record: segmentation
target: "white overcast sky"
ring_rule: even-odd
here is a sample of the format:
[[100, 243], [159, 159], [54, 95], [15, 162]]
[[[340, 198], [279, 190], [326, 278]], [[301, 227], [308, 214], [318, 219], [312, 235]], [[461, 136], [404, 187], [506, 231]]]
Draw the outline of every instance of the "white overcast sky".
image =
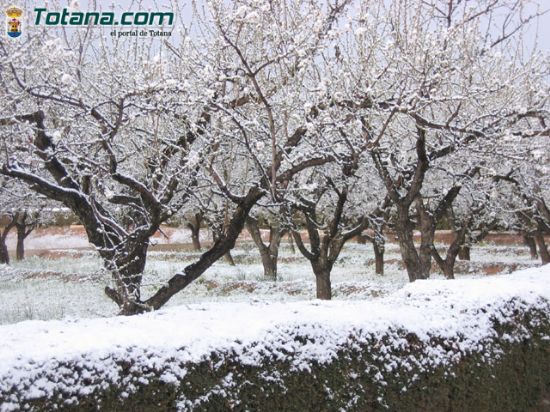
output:
[[[36, 7], [44, 7], [52, 11], [59, 10], [60, 8], [73, 5], [82, 11], [109, 10], [125, 11], [152, 10], [167, 11], [172, 10], [176, 10], [177, 25], [182, 22], [187, 23], [191, 20], [191, 4], [192, 0], [185, 1], [177, 0], [121, 0], [117, 1], [109, 0], [7, 0], [0, 0], [4, 10], [10, 5], [16, 5], [25, 10], [27, 20], [27, 24], [34, 20], [34, 14], [32, 10]], [[538, 22], [534, 23], [526, 35], [528, 44], [533, 45], [538, 34], [537, 48], [550, 54], [550, 11], [538, 19]], [[546, 9], [550, 9], [550, 0], [532, 0], [533, 3], [538, 3], [541, 10]], [[195, 0], [199, 4], [204, 3], [204, 0]]]

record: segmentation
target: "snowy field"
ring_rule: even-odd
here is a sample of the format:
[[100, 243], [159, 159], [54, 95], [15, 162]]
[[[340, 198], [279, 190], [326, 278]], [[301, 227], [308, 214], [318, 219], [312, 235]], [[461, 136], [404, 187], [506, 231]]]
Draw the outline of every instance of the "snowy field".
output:
[[[477, 352], [490, 359], [498, 356], [500, 348], [495, 337], [494, 319], [509, 320], [516, 309], [546, 311], [550, 297], [550, 264], [540, 268], [538, 262], [531, 260], [526, 247], [483, 244], [472, 249], [471, 262], [457, 262], [457, 280], [450, 281], [435, 272], [430, 280], [409, 283], [396, 244], [386, 244], [385, 275], [375, 275], [372, 245], [348, 243], [332, 273], [333, 301], [316, 301], [314, 276], [308, 262], [286, 243], [280, 249], [279, 278], [276, 282], [264, 280], [258, 252], [254, 244], [245, 239], [231, 252], [237, 265], [233, 266], [221, 260], [157, 312], [131, 317], [116, 317], [117, 308], [102, 292], [110, 280], [95, 252], [74, 241], [73, 236], [59, 236], [48, 243], [38, 237], [31, 247], [59, 246], [55, 249], [29, 249], [25, 260], [0, 267], [0, 400], [0, 412], [23, 410], [35, 400], [56, 397], [55, 406], [75, 405], [79, 400], [117, 385], [126, 397], [154, 379], [177, 386], [182, 382], [191, 367], [214, 353], [230, 353], [243, 365], [261, 365], [266, 358], [284, 360], [289, 353], [294, 370], [308, 371], [313, 363], [330, 363], [351, 339], [364, 345], [374, 336], [386, 336], [390, 341], [387, 353], [383, 347], [372, 356], [396, 356], [382, 361], [387, 367], [378, 379], [385, 379], [392, 374], [392, 367], [429, 369], [454, 365], [467, 353]], [[176, 272], [195, 260], [199, 254], [188, 250], [190, 245], [165, 242], [151, 250], [145, 272], [143, 294], [147, 297]], [[417, 358], [400, 359], [397, 351], [408, 342], [399, 333], [412, 333], [425, 343], [435, 336], [455, 346], [453, 351], [427, 344]], [[178, 410], [198, 409], [211, 392], [205, 392], [203, 397], [192, 399], [181, 393], [177, 401]], [[504, 337], [512, 342], [525, 338], [520, 330]], [[121, 364], [131, 358], [133, 374], [127, 375]], [[227, 376], [228, 394], [234, 382]], [[72, 374], [73, 365], [83, 374]], [[308, 336], [305, 343], [296, 336]]]
[[[80, 249], [81, 242], [73, 249], [66, 248], [75, 240], [71, 237], [50, 238], [49, 244], [40, 238], [30, 241], [28, 247], [60, 246], [60, 248], [45, 254], [29, 249], [29, 257], [20, 263], [15, 261], [9, 266], [0, 266], [0, 325], [35, 319], [44, 320], [52, 319], [105, 317], [115, 315], [118, 308], [103, 293], [104, 286], [110, 283], [110, 278], [102, 269], [102, 262], [92, 250]], [[309, 264], [298, 251], [294, 252], [285, 243], [281, 248], [279, 266], [279, 279], [276, 283], [262, 279], [262, 268], [257, 250], [251, 242], [244, 241], [239, 243], [233, 254], [237, 266], [231, 266], [221, 260], [212, 267], [200, 278], [172, 299], [167, 306], [212, 302], [278, 302], [312, 300], [316, 294], [314, 276]], [[401, 267], [398, 247], [395, 243], [386, 245], [385, 275], [379, 276], [374, 273], [374, 256], [371, 245], [351, 243], [346, 246], [332, 272], [333, 296], [335, 300], [369, 300], [381, 298], [404, 287], [409, 282], [406, 273]], [[508, 273], [514, 270], [537, 265], [537, 261], [530, 260], [526, 247], [482, 245], [472, 249], [472, 262], [457, 262], [457, 279], [485, 277], [487, 273], [501, 272]], [[171, 245], [172, 250], [164, 251], [152, 250], [149, 255], [144, 277], [143, 295], [151, 294], [167, 279], [197, 258], [198, 253], [187, 251], [177, 245]], [[439, 273], [433, 273], [432, 279], [443, 279]]]

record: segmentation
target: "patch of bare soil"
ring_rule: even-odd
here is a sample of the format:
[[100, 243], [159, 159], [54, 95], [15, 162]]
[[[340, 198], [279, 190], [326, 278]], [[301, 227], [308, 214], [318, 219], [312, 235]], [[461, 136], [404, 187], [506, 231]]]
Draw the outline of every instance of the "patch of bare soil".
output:
[[40, 271], [25, 271], [17, 270], [17, 277], [21, 279], [30, 280], [56, 280], [66, 282], [73, 282], [77, 283], [82, 282], [87, 282], [91, 280], [99, 280], [103, 277], [98, 273], [92, 273], [85, 276], [74, 273], [65, 273], [48, 270]]
[[204, 285], [208, 292], [215, 289], [218, 289], [220, 286], [218, 282], [211, 280], [205, 280], [199, 283], [203, 285]]
[[33, 256], [37, 256], [41, 258], [51, 259], [72, 258], [76, 259], [81, 258], [90, 253], [90, 250], [86, 249], [74, 250], [76, 249], [35, 249], [26, 251], [25, 255], [28, 257]]
[[253, 293], [257, 289], [257, 285], [253, 282], [238, 281], [236, 282], [231, 282], [223, 284], [220, 291], [221, 293], [226, 295], [230, 294], [234, 292], [241, 293]]
[[[509, 273], [515, 271], [532, 267], [539, 262], [533, 261], [533, 264], [523, 263], [503, 263], [483, 262], [461, 261], [457, 261], [455, 268], [455, 273], [459, 274], [478, 273], [483, 273], [487, 275], [493, 275], [503, 273]], [[439, 267], [434, 265], [433, 270], [435, 272], [440, 272]]]

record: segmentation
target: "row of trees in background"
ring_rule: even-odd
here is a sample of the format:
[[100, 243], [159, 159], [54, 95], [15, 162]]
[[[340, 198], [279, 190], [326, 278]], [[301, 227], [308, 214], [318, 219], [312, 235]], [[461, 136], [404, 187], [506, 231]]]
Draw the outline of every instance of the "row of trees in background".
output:
[[11, 181], [0, 178], [0, 220], [3, 227], [0, 231], [0, 264], [6, 264], [10, 263], [10, 258], [7, 246], [7, 237], [13, 230], [16, 240], [16, 247], [15, 256], [16, 260], [23, 260], [25, 256], [25, 241], [35, 228], [41, 225], [54, 223], [57, 209], [52, 207], [52, 203], [43, 197], [37, 196], [30, 191], [24, 186], [15, 181]]
[[[29, 28], [27, 37], [17, 44], [2, 40], [0, 70], [4, 103], [0, 111], [0, 132], [4, 141], [1, 172], [4, 178], [68, 208], [76, 215], [114, 280], [104, 291], [126, 315], [157, 309], [206, 271], [216, 260], [228, 255], [245, 226], [259, 248], [267, 277], [276, 279], [278, 247], [284, 234], [289, 234], [316, 274], [318, 298], [330, 299], [330, 273], [346, 241], [364, 232], [382, 262], [387, 228], [395, 232], [410, 281], [429, 277], [433, 259], [449, 279], [453, 277], [455, 259], [494, 227], [518, 230], [534, 245], [543, 262], [549, 261], [543, 235], [550, 230], [549, 202], [549, 57], [529, 51], [521, 36], [540, 13], [529, 1], [394, 0], [390, 2], [339, 0], [320, 2], [264, 1], [213, 1], [195, 10], [194, 20], [181, 36], [161, 43], [156, 39], [112, 39], [98, 28], [63, 34], [51, 28]], [[148, 298], [141, 295], [142, 275], [151, 238], [171, 217], [187, 214], [195, 245], [199, 247], [199, 228], [206, 223], [215, 235], [214, 242], [195, 260]], [[435, 229], [445, 223], [454, 232], [454, 240], [444, 252], [434, 247]], [[271, 233], [268, 245], [261, 239], [259, 227], [268, 227]], [[422, 233], [419, 247], [412, 238], [416, 228]]]

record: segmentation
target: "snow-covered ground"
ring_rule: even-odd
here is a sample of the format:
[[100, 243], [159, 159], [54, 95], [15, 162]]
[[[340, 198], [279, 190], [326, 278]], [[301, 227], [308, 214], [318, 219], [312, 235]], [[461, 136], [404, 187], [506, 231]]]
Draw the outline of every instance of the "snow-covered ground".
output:
[[[102, 262], [92, 250], [78, 250], [64, 249], [61, 256], [55, 258], [33, 255], [21, 262], [12, 262], [11, 266], [0, 266], [0, 325], [30, 319], [53, 319], [112, 316], [118, 309], [103, 293], [104, 286], [110, 283], [110, 278], [102, 269]], [[314, 299], [315, 294], [314, 275], [308, 262], [297, 252], [293, 253], [287, 244], [282, 247], [279, 266], [279, 280], [275, 282], [263, 280], [259, 255], [252, 242], [241, 242], [233, 252], [237, 266], [231, 266], [223, 261], [218, 262], [200, 278], [169, 301], [169, 306], [206, 302], [276, 302]], [[334, 300], [377, 299], [399, 289], [409, 283], [406, 273], [401, 267], [398, 246], [394, 244], [387, 244], [385, 276], [374, 274], [374, 256], [370, 245], [350, 243], [346, 246], [333, 270], [332, 279]], [[473, 248], [471, 263], [459, 262], [465, 268], [457, 274], [457, 278], [475, 278], [485, 276], [485, 265], [500, 265], [504, 269], [529, 267], [538, 263], [529, 259], [527, 248], [489, 245]], [[152, 294], [167, 279], [198, 257], [197, 252], [176, 251], [150, 251], [144, 277], [144, 295]], [[68, 246], [66, 237], [62, 243], [54, 245]], [[433, 279], [442, 279], [441, 275], [434, 274]]]
[[[480, 342], [488, 342], [493, 334], [491, 317], [503, 316], [502, 304], [516, 297], [521, 304], [534, 307], [547, 305], [550, 298], [550, 265], [509, 273], [514, 270], [539, 265], [530, 259], [526, 247], [482, 245], [473, 248], [471, 262], [460, 262], [456, 280], [450, 282], [435, 272], [430, 280], [409, 284], [406, 273], [401, 266], [398, 245], [387, 244], [385, 276], [374, 274], [374, 257], [371, 246], [353, 243], [347, 244], [332, 272], [333, 302], [316, 301], [314, 276], [308, 262], [286, 244], [281, 247], [278, 282], [264, 281], [258, 252], [250, 241], [241, 241], [233, 252], [236, 266], [219, 261], [200, 278], [172, 299], [166, 307], [157, 312], [128, 318], [116, 317], [117, 308], [102, 292], [110, 280], [95, 252], [71, 243], [73, 233], [60, 234], [48, 245], [63, 246], [54, 253], [33, 254], [23, 261], [0, 267], [0, 393], [8, 394], [14, 388], [17, 396], [0, 402], [0, 411], [19, 410], [22, 401], [59, 391], [59, 385], [75, 399], [93, 389], [85, 384], [86, 377], [60, 378], [55, 372], [66, 362], [82, 364], [101, 385], [120, 381], [118, 360], [131, 355], [133, 361], [166, 366], [161, 379], [172, 383], [180, 381], [186, 372], [168, 361], [176, 356], [180, 362], [194, 362], [214, 351], [233, 351], [241, 362], [256, 364], [266, 352], [276, 357], [291, 352], [295, 368], [307, 369], [310, 360], [329, 361], [354, 330], [376, 335], [392, 330], [410, 331], [423, 339], [435, 334], [440, 337], [461, 336], [459, 352], [464, 353], [473, 348], [485, 351]], [[148, 296], [173, 275], [198, 257], [198, 253], [176, 246], [169, 250], [150, 251], [144, 277], [143, 295]], [[455, 355], [429, 346], [428, 360], [434, 364], [456, 361]], [[310, 344], [292, 338], [293, 332], [313, 336]], [[496, 268], [503, 274], [488, 276]], [[399, 347], [400, 338], [396, 335], [394, 344]], [[491, 308], [480, 312], [479, 307]]]
[[[546, 309], [550, 298], [550, 264], [509, 274], [475, 279], [417, 281], [376, 300], [271, 302], [263, 301], [233, 302], [206, 302], [175, 306], [139, 316], [45, 321], [28, 321], [0, 326], [0, 393], [9, 393], [10, 388], [19, 388], [13, 398], [7, 399], [0, 406], [1, 411], [17, 410], [21, 398], [30, 399], [53, 393], [59, 385], [74, 395], [89, 393], [77, 376], [71, 386], [60, 378], [56, 381], [54, 367], [61, 362], [76, 362], [104, 377], [105, 381], [117, 381], [117, 370], [112, 363], [113, 357], [132, 356], [136, 362], [155, 363], [169, 369], [168, 358], [188, 362], [197, 362], [212, 352], [230, 350], [244, 363], [257, 364], [266, 353], [282, 357], [291, 352], [294, 368], [307, 369], [311, 360], [322, 363], [333, 359], [352, 331], [366, 331], [380, 337], [389, 330], [403, 330], [414, 333], [423, 341], [434, 335], [443, 338], [461, 336], [459, 353], [485, 350], [480, 344], [494, 335], [492, 319], [506, 318], [502, 305], [516, 298], [517, 305]], [[457, 355], [440, 347], [432, 347], [427, 360], [435, 364], [454, 362]], [[285, 334], [297, 327], [302, 334], [314, 337], [306, 343], [287, 339]], [[166, 382], [176, 382], [185, 375], [185, 371], [177, 368], [165, 373]], [[512, 341], [519, 336], [508, 336]]]
[[[509, 274], [476, 279], [416, 281], [378, 300], [269, 302], [265, 301], [233, 302], [207, 302], [181, 305], [138, 316], [40, 321], [26, 321], [11, 325], [0, 325], [2, 340], [0, 347], [0, 376], [24, 358], [39, 362], [55, 357], [68, 357], [85, 352], [103, 352], [130, 346], [164, 348], [185, 346], [194, 361], [222, 345], [232, 345], [235, 340], [248, 341], [260, 340], [268, 331], [296, 324], [321, 324], [334, 331], [348, 331], [355, 326], [372, 330], [402, 327], [422, 337], [433, 331], [451, 336], [461, 331], [468, 337], [468, 329], [480, 329], [477, 333], [483, 333], [483, 319], [476, 320], [474, 309], [517, 298], [528, 304], [535, 305], [540, 298], [550, 299], [550, 264]], [[317, 357], [321, 354], [310, 354]]]

